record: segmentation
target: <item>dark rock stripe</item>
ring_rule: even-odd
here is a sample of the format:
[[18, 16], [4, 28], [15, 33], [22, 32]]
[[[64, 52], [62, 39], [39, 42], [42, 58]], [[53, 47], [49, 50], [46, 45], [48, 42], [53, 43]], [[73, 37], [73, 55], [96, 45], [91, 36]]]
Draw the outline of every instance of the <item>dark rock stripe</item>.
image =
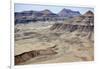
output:
[[28, 60], [31, 60], [29, 59], [39, 56], [43, 55], [41, 56], [46, 55], [50, 55], [57, 54], [57, 52], [55, 50], [57, 49], [56, 46], [52, 46], [54, 47], [50, 47], [46, 49], [36, 50], [31, 51], [27, 52], [25, 52], [21, 54], [15, 56], [15, 65], [25, 62]]

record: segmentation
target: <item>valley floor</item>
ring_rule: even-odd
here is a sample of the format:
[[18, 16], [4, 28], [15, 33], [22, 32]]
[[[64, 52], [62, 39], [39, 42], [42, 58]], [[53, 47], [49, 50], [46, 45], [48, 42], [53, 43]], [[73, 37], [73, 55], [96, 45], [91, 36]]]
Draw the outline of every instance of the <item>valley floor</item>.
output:
[[20, 65], [33, 64], [37, 64], [54, 63], [67, 62], [71, 62], [88, 61], [93, 61], [94, 59], [94, 40], [92, 40], [88, 39], [88, 33], [84, 32], [79, 32], [77, 31], [71, 32], [52, 30], [54, 31], [50, 30], [50, 28], [52, 25], [53, 24], [47, 25], [41, 25], [31, 24], [27, 24], [25, 25], [16, 25], [15, 28], [20, 29], [18, 32], [15, 32], [15, 55], [18, 55], [24, 52], [27, 52], [33, 50], [37, 50], [46, 49], [50, 47], [56, 46], [57, 49], [53, 49], [57, 52], [57, 54], [43, 55], [41, 57], [41, 55], [30, 59], [26, 61], [19, 64]]

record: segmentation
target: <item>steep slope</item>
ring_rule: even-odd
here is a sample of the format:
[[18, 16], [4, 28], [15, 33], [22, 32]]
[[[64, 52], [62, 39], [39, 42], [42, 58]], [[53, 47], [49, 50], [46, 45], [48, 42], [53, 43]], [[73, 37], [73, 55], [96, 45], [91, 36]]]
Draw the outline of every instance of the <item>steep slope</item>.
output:
[[29, 10], [31, 11], [29, 11], [15, 12], [15, 24], [20, 23], [26, 23], [30, 22], [43, 21], [49, 21], [47, 20], [52, 21], [60, 21], [58, 20], [62, 21], [75, 16], [79, 16], [80, 14], [81, 13], [77, 11], [73, 11], [69, 9], [64, 9], [60, 12], [58, 14], [54, 13], [47, 9], [40, 11]]
[[68, 30], [69, 28], [69, 31], [79, 29], [81, 29], [85, 31], [87, 30], [84, 30], [85, 27], [88, 31], [89, 29], [93, 31], [94, 23], [94, 17], [93, 12], [88, 11], [88, 13], [87, 11], [84, 15], [78, 16], [75, 17], [67, 20], [63, 23], [59, 24], [58, 22], [58, 24], [54, 24], [51, 28], [51, 30], [57, 29], [62, 30], [60, 29], [66, 30], [64, 29]]
[[53, 17], [58, 15], [56, 14], [55, 14], [49, 10], [48, 9], [44, 9], [46, 10], [40, 11], [43, 15], [41, 16], [47, 17], [45, 16], [50, 17], [50, 16]]
[[93, 40], [93, 36], [92, 36], [94, 32], [94, 15], [92, 11], [87, 11], [86, 13], [80, 16], [75, 17], [70, 19], [66, 21], [64, 22], [66, 23], [57, 23], [53, 25], [50, 29], [51, 30], [61, 31], [72, 32], [76, 31], [79, 32], [86, 32], [88, 36], [89, 40], [91, 37]]
[[24, 11], [22, 12], [15, 12], [15, 24], [18, 23], [27, 23], [33, 21], [33, 22], [36, 21], [36, 17], [42, 16], [43, 14], [39, 12], [35, 11]]
[[79, 11], [73, 11], [69, 9], [65, 9], [65, 8], [61, 10], [58, 14], [59, 16], [64, 17], [72, 17], [81, 15]]

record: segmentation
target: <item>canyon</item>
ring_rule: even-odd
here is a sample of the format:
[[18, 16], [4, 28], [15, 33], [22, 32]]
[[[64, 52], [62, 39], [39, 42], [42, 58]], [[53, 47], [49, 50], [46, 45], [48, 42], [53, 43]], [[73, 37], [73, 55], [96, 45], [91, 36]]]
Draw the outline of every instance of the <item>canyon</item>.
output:
[[[45, 14], [44, 16], [44, 11], [40, 11], [43, 12], [37, 15], [37, 13], [36, 16], [41, 16], [47, 18], [45, 17], [50, 17], [50, 21], [49, 19], [45, 20], [39, 20], [26, 22], [20, 22], [20, 18], [21, 19], [24, 17], [26, 18], [25, 20], [27, 20], [27, 17], [30, 19], [30, 15], [33, 15], [28, 13], [27, 15], [25, 11], [22, 16], [22, 13], [15, 13], [17, 14], [15, 18], [16, 18], [15, 21], [18, 19], [18, 24], [16, 21], [15, 28], [15, 61], [15, 65], [20, 65], [33, 64], [37, 64], [54, 63], [71, 62], [89, 61], [93, 61], [94, 59], [94, 14], [92, 11], [88, 10], [86, 13], [82, 14], [81, 14], [77, 11], [73, 12], [73, 11], [67, 9], [67, 12], [71, 12], [70, 15], [67, 15], [65, 12], [66, 9], [64, 9], [58, 14], [60, 15], [55, 14], [48, 10], [45, 10]], [[57, 18], [55, 17], [60, 16], [63, 18], [66, 16], [66, 19], [58, 19], [51, 20], [54, 19], [50, 16], [55, 16], [54, 18]], [[63, 12], [64, 14], [64, 15], [60, 13]], [[36, 13], [38, 12], [34, 12]], [[75, 12], [75, 16], [74, 14]], [[25, 16], [23, 16], [24, 14]], [[34, 20], [33, 18], [32, 20]], [[51, 15], [48, 15], [49, 14]], [[74, 16], [71, 16], [72, 15]], [[59, 18], [61, 17], [58, 17]]]

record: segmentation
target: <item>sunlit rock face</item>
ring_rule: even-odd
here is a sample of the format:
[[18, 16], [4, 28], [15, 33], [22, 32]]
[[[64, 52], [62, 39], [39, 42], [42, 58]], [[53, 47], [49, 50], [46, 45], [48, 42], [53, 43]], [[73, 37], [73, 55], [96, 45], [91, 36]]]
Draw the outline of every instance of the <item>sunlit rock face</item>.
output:
[[54, 30], [56, 29], [57, 30], [64, 30], [71, 31], [71, 32], [76, 30], [88, 32], [91, 31], [93, 31], [94, 25], [94, 16], [93, 12], [89, 11], [87, 12], [83, 15], [72, 18], [66, 21], [64, 22], [66, 23], [56, 23], [49, 29]]
[[72, 32], [77, 30], [80, 31], [85, 31], [86, 32], [93, 31], [94, 26], [89, 26], [81, 25], [77, 25], [65, 24], [55, 24], [49, 29], [54, 30], [63, 30]]
[[76, 31], [81, 32], [85, 32], [89, 34], [87, 34], [89, 39], [93, 37], [92, 36], [94, 32], [94, 15], [92, 11], [87, 11], [86, 13], [80, 16], [77, 16], [70, 19], [66, 21], [64, 22], [66, 23], [55, 23], [50, 29], [50, 30], [54, 30], [58, 31], [62, 30], [60, 31], [72, 32]]

